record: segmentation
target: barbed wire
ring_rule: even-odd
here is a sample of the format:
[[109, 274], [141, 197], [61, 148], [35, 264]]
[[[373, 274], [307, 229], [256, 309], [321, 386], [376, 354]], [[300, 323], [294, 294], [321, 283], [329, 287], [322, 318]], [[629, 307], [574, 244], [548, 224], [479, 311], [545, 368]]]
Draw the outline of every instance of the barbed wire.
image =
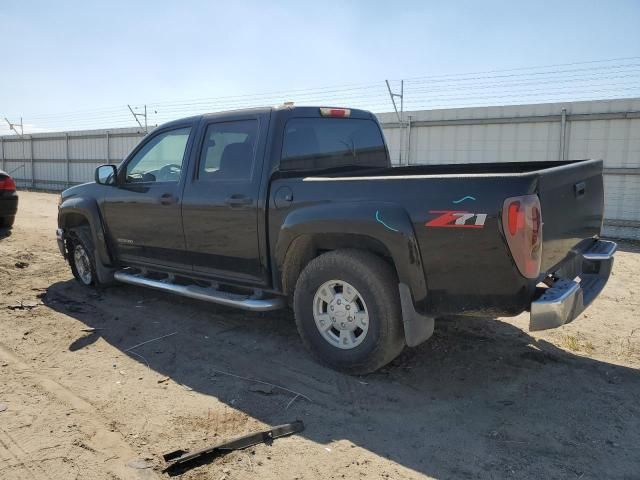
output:
[[[501, 105], [621, 98], [640, 96], [640, 57], [623, 57], [611, 59], [464, 73], [452, 73], [406, 78], [404, 82], [404, 102], [405, 110]], [[149, 126], [185, 116], [218, 111], [280, 104], [287, 101], [303, 104], [346, 106], [371, 110], [377, 113], [393, 109], [384, 81], [378, 81], [309, 88], [290, 89], [266, 92], [159, 101], [146, 103]], [[24, 117], [25, 132], [80, 129], [133, 127], [138, 125], [125, 105], [57, 113], [43, 113]], [[8, 129], [0, 124], [0, 134], [9, 134]], [[399, 80], [392, 80], [393, 85], [399, 84]]]

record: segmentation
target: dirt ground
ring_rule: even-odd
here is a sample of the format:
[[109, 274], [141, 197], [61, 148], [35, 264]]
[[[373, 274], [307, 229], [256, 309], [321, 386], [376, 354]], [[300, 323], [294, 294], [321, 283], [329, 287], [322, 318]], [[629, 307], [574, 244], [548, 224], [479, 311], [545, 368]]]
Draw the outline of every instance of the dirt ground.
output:
[[[21, 192], [18, 220], [12, 232], [0, 232], [0, 479], [132, 479], [163, 478], [161, 453], [178, 448], [199, 448], [226, 438], [299, 419], [306, 425], [304, 433], [229, 454], [183, 474], [183, 479], [500, 478], [640, 478], [640, 247], [622, 242], [611, 281], [594, 305], [574, 323], [545, 333], [527, 333], [527, 314], [514, 318], [448, 318], [437, 322], [435, 336], [420, 347], [406, 351], [385, 370], [360, 378], [346, 376], [317, 365], [302, 348], [290, 313], [252, 314], [124, 285], [96, 292], [78, 286], [57, 250], [55, 236], [57, 195]], [[276, 384], [301, 395], [251, 381], [246, 378]], [[133, 348], [140, 343], [166, 335], [170, 336]]]

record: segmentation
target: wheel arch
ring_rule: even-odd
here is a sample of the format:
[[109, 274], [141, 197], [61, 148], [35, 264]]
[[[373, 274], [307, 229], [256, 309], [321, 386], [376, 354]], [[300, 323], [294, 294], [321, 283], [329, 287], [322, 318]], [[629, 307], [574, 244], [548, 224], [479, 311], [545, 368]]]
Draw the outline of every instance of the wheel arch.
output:
[[399, 282], [407, 285], [412, 295], [414, 303], [418, 309], [426, 308], [427, 285], [417, 241], [409, 215], [403, 208], [395, 204], [366, 202], [324, 204], [295, 210], [286, 217], [280, 230], [275, 249], [273, 284], [289, 296], [292, 292], [298, 277], [308, 262], [324, 252], [344, 248], [354, 248], [370, 251], [387, 259], [396, 272]]
[[89, 227], [94, 248], [93, 254], [96, 261], [96, 266], [97, 274], [100, 280], [105, 283], [109, 282], [112, 275], [112, 270], [113, 260], [108, 247], [103, 223], [101, 214], [96, 201], [93, 199], [74, 197], [64, 201], [60, 206], [58, 217], [58, 223], [59, 227], [66, 231], [72, 228], [85, 225]]
[[297, 280], [305, 266], [312, 260], [325, 252], [343, 249], [358, 249], [372, 252], [388, 261], [397, 274], [397, 270], [392, 255], [387, 246], [377, 239], [366, 235], [349, 233], [333, 232], [320, 232], [313, 234], [308, 233], [299, 235], [291, 242], [282, 265], [282, 271], [280, 277], [282, 291], [287, 295], [292, 294]]

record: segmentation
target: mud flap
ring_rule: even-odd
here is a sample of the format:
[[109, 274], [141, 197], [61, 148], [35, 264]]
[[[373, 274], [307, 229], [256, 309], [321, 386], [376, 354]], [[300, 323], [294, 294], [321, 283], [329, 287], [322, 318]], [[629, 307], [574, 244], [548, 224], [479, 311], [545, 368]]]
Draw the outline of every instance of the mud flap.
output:
[[413, 299], [409, 287], [404, 283], [399, 283], [399, 290], [401, 305], [406, 344], [410, 347], [414, 347], [422, 343], [431, 337], [434, 331], [434, 317], [419, 314], [415, 309], [413, 303]]

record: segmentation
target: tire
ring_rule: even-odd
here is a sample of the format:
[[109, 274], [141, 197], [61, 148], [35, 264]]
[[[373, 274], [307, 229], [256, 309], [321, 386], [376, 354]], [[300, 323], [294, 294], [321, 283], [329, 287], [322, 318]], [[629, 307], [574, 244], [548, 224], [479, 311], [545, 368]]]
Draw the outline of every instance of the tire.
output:
[[100, 285], [96, 272], [93, 243], [89, 226], [81, 226], [70, 229], [67, 245], [68, 260], [73, 274], [76, 280], [82, 285], [86, 287], [99, 287]]
[[9, 216], [5, 217], [0, 217], [0, 228], [2, 228], [9, 229], [13, 227], [15, 219], [15, 216]]
[[[380, 257], [368, 252], [354, 249], [344, 249], [326, 253], [312, 260], [304, 269], [297, 281], [294, 296], [294, 309], [297, 328], [305, 346], [318, 360], [334, 369], [351, 374], [364, 374], [372, 372], [385, 365], [398, 356], [405, 346], [397, 279], [394, 269]], [[327, 328], [327, 321], [332, 325]]]

